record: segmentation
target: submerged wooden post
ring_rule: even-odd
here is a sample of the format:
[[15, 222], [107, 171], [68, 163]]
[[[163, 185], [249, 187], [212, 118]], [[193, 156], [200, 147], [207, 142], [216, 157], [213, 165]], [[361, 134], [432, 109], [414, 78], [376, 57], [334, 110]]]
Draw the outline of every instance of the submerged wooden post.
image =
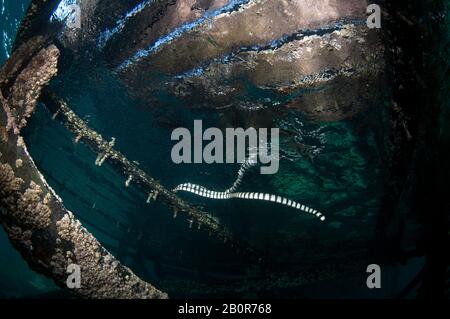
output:
[[113, 257], [81, 224], [72, 213], [65, 208], [62, 201], [47, 183], [44, 177], [38, 170], [28, 152], [27, 147], [20, 133], [34, 109], [43, 88], [57, 72], [57, 66], [59, 51], [54, 45], [43, 46], [34, 56], [26, 48], [34, 48], [42, 43], [41, 38], [32, 38], [14, 53], [2, 72], [0, 124], [0, 220], [12, 243], [20, 252], [31, 268], [53, 279], [59, 286], [67, 288], [67, 271], [70, 265], [79, 265], [81, 272], [81, 288], [71, 290], [78, 296], [86, 298], [168, 298], [166, 294], [139, 278], [130, 270]]

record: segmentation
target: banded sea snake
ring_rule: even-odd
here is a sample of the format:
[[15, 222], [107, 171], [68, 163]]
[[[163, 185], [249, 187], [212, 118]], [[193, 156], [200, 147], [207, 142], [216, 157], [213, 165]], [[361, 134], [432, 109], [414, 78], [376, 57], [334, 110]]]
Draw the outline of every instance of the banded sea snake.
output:
[[245, 192], [236, 192], [237, 189], [242, 181], [243, 177], [247, 170], [256, 165], [255, 157], [249, 157], [241, 166], [240, 170], [239, 170], [237, 179], [233, 185], [227, 190], [223, 192], [212, 191], [202, 186], [189, 183], [180, 184], [172, 191], [177, 192], [182, 191], [192, 193], [199, 196], [210, 199], [222, 200], [237, 199], [256, 200], [272, 202], [291, 207], [300, 211], [311, 214], [318, 218], [323, 222], [326, 218], [321, 212], [302, 204], [284, 197], [265, 193]]

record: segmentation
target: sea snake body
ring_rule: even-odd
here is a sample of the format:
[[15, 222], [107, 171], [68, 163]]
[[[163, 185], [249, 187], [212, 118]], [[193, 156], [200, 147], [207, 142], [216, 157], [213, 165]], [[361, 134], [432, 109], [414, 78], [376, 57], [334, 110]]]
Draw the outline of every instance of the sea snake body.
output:
[[189, 183], [178, 185], [174, 190], [175, 192], [182, 191], [189, 192], [206, 198], [223, 200], [234, 199], [238, 199], [259, 200], [272, 202], [277, 203], [297, 209], [302, 211], [308, 213], [312, 214], [319, 218], [321, 221], [325, 221], [325, 216], [320, 212], [316, 210], [286, 198], [274, 195], [261, 193], [243, 192], [234, 193], [224, 192], [218, 192], [209, 190], [201, 186]]
[[232, 186], [227, 190], [226, 189], [225, 193], [234, 193], [238, 187], [239, 187], [246, 172], [257, 164], [257, 154], [253, 153], [251, 153], [249, 157], [246, 160], [241, 166], [240, 170], [238, 172], [238, 176], [236, 180]]
[[233, 186], [224, 192], [218, 192], [209, 190], [201, 186], [189, 183], [179, 185], [172, 191], [176, 192], [181, 191], [192, 193], [199, 196], [211, 199], [221, 200], [236, 199], [256, 200], [274, 202], [286, 206], [314, 215], [322, 221], [325, 221], [325, 216], [320, 212], [314, 209], [289, 199], [271, 194], [247, 192], [234, 192], [240, 184], [244, 175], [247, 170], [256, 165], [254, 158], [250, 157], [241, 167], [238, 174], [238, 177]]

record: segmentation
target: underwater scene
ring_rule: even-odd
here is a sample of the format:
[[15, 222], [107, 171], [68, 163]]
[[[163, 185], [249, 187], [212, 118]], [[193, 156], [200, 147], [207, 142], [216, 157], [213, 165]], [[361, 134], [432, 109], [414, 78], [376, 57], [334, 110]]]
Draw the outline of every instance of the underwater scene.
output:
[[449, 1], [281, 0], [0, 0], [0, 89], [1, 93], [0, 142], [0, 280], [0, 299], [122, 298], [355, 299], [410, 299], [449, 295], [448, 247], [449, 237], [448, 193], [450, 130], [448, 99]]

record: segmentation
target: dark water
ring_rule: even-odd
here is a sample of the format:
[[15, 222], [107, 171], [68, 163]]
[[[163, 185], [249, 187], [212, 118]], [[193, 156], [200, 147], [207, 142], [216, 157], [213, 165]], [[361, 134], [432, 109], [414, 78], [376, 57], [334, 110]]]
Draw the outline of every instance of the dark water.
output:
[[[95, 167], [96, 156], [85, 145], [73, 143], [74, 137], [43, 108], [39, 107], [26, 132], [26, 139], [33, 157], [50, 184], [63, 199], [65, 204], [99, 240], [109, 250], [121, 261], [147, 280], [173, 295], [185, 296], [184, 288], [189, 287], [201, 296], [196, 287], [199, 282], [212, 290], [217, 283], [227, 283], [235, 279], [262, 278], [269, 272], [288, 272], [307, 265], [315, 265], [328, 258], [366, 250], [368, 241], [372, 238], [382, 195], [385, 170], [385, 144], [388, 124], [386, 101], [380, 101], [378, 107], [368, 109], [353, 118], [333, 123], [317, 122], [293, 111], [282, 115], [271, 112], [272, 124], [286, 132], [281, 139], [282, 157], [279, 174], [264, 176], [254, 170], [249, 173], [240, 187], [241, 191], [274, 193], [322, 210], [328, 218], [325, 223], [294, 210], [266, 203], [247, 201], [213, 201], [184, 194], [180, 195], [192, 203], [200, 205], [216, 217], [238, 237], [246, 240], [264, 254], [265, 258], [274, 262], [264, 266], [235, 253], [231, 247], [217, 241], [201, 231], [190, 229], [183, 218], [174, 220], [167, 208], [159, 204], [146, 204], [147, 195], [134, 186], [124, 188], [126, 177], [107, 165]], [[174, 165], [169, 154], [173, 145], [170, 139], [172, 128], [180, 126], [191, 128], [195, 119], [204, 119], [204, 126], [226, 127], [228, 120], [216, 112], [193, 110], [181, 101], [161, 93], [158, 107], [133, 100], [114, 75], [98, 60], [62, 61], [65, 70], [52, 82], [52, 87], [90, 126], [107, 138], [116, 137], [116, 148], [168, 188], [187, 182], [203, 185], [213, 190], [224, 190], [233, 184], [239, 165]], [[51, 282], [29, 270], [18, 254], [11, 247], [1, 229], [0, 296], [14, 297], [45, 294], [56, 289]], [[2, 1], [2, 16], [0, 28], [2, 32], [1, 62], [7, 58], [16, 29], [28, 1]], [[310, 287], [312, 295], [334, 295], [341, 282]], [[402, 281], [400, 274], [395, 280]]]
[[[322, 224], [316, 219], [291, 209], [266, 203], [233, 201], [217, 202], [186, 195], [181, 195], [192, 202], [203, 206], [238, 236], [245, 239], [282, 265], [279, 270], [293, 270], [299, 264], [312, 264], [341, 248], [341, 253], [364, 248], [367, 241], [372, 235], [381, 189], [382, 165], [374, 131], [368, 125], [381, 125], [380, 121], [362, 123], [361, 119], [331, 124], [309, 122], [300, 114], [293, 113], [276, 121], [291, 130], [297, 140], [304, 140], [309, 149], [307, 153], [300, 153], [288, 145], [296, 141], [284, 140], [280, 148], [288, 151], [280, 164], [280, 172], [273, 176], [261, 176], [257, 169], [249, 173], [240, 188], [244, 191], [275, 193], [321, 209], [327, 215], [328, 221]], [[146, 194], [134, 187], [124, 188], [124, 176], [106, 165], [99, 168], [94, 165], [96, 155], [84, 146], [73, 142], [73, 137], [41, 107], [32, 121], [27, 136], [31, 153], [50, 183], [65, 201], [66, 206], [77, 214], [91, 232], [123, 262], [154, 282], [170, 276], [227, 278], [245, 276], [250, 266], [243, 258], [232, 253], [226, 245], [216, 242], [200, 231], [190, 230], [183, 218], [174, 222], [168, 209], [157, 204], [146, 205]], [[116, 137], [116, 147], [130, 159], [138, 161], [144, 170], [171, 188], [181, 183], [188, 182], [204, 185], [212, 189], [224, 190], [233, 183], [238, 169], [238, 165], [174, 165], [171, 160], [171, 129], [163, 127], [156, 120], [166, 114], [176, 114], [176, 123], [191, 127], [193, 119], [205, 118], [205, 126], [218, 126], [216, 115], [189, 112], [185, 106], [168, 102], [164, 110], [153, 109], [126, 98], [126, 93], [101, 67], [88, 65], [84, 68], [76, 65], [74, 74], [61, 74], [53, 85], [60, 94], [65, 96], [77, 113], [105, 137]], [[143, 234], [143, 238], [137, 241], [136, 234]]]

